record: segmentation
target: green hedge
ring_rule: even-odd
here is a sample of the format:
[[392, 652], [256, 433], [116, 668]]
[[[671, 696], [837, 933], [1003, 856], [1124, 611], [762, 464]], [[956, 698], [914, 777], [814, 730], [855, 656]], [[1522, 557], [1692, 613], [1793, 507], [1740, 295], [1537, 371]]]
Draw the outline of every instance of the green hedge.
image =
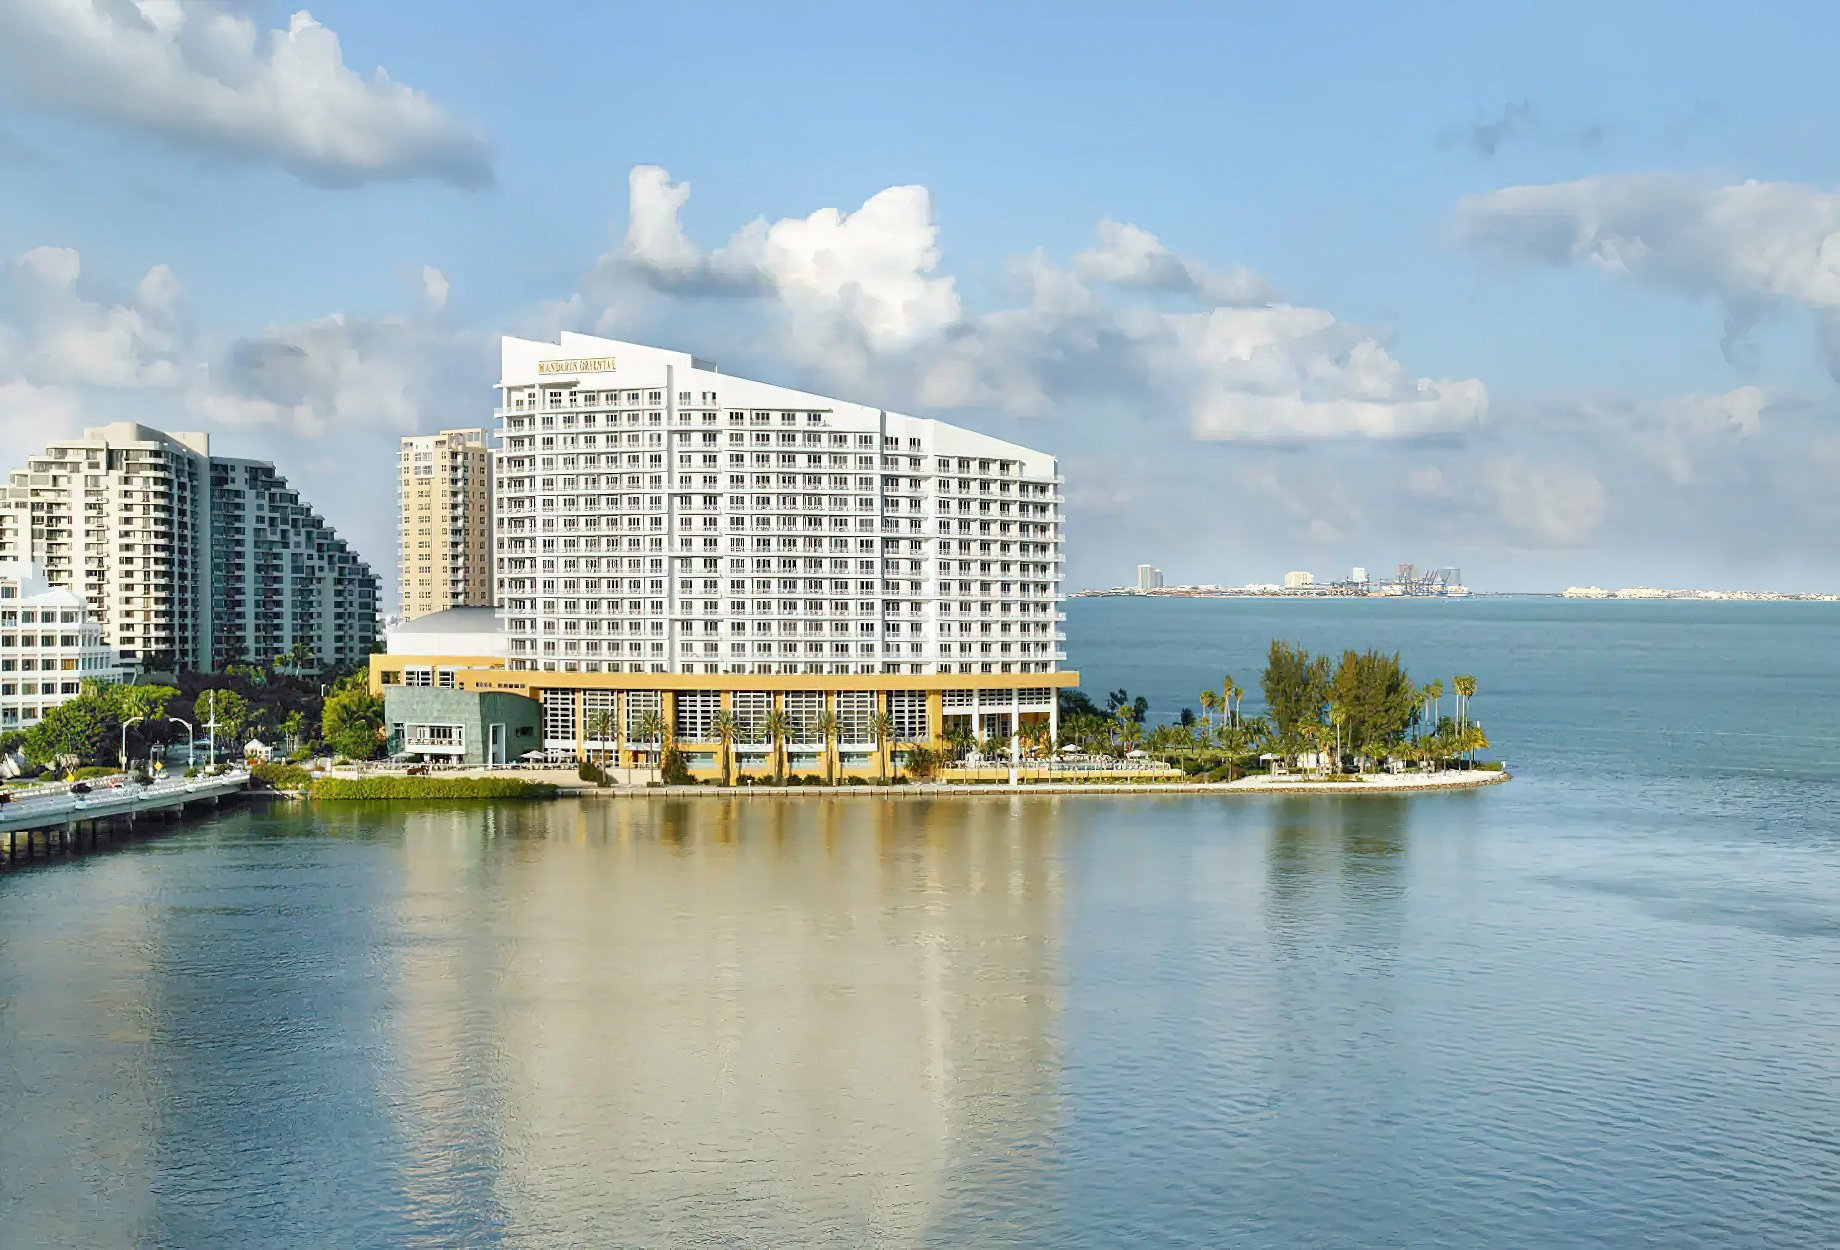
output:
[[289, 764], [270, 761], [256, 764], [251, 770], [252, 779], [278, 790], [307, 790], [312, 782], [312, 774], [306, 769]]
[[102, 777], [119, 775], [124, 771], [118, 767], [88, 766], [76, 769], [69, 776], [69, 780], [75, 781], [86, 780]]
[[558, 793], [557, 785], [506, 778], [451, 778], [382, 776], [357, 779], [322, 778], [312, 783], [311, 795], [316, 799], [412, 799], [435, 798], [457, 799], [552, 798]]

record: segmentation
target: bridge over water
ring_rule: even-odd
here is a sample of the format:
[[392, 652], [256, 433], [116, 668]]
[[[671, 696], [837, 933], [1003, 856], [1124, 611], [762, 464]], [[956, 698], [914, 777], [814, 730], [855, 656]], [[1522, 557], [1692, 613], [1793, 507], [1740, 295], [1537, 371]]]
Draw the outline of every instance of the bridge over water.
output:
[[74, 794], [62, 789], [24, 795], [0, 806], [0, 864], [37, 858], [41, 845], [45, 854], [82, 849], [86, 844], [91, 849], [112, 838], [116, 829], [145, 817], [175, 818], [193, 804], [217, 805], [224, 798], [245, 791], [250, 777], [246, 769], [237, 768], [218, 777], [170, 778], [147, 785], [99, 786], [86, 794]]

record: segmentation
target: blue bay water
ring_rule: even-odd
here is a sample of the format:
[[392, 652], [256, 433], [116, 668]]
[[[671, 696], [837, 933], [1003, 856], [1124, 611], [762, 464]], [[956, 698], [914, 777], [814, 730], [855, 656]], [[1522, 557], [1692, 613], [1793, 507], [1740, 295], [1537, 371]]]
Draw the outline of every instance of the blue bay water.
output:
[[1400, 650], [1415, 678], [1476, 674], [1476, 714], [1517, 776], [1486, 791], [1407, 798], [1116, 798], [249, 806], [106, 855], [0, 875], [0, 1241], [7, 1245], [416, 1246], [1820, 1245], [1840, 1242], [1840, 661], [1840, 606], [1788, 604], [1080, 600], [1069, 606], [1070, 651], [1094, 694], [1123, 685], [1170, 718], [1228, 671], [1251, 691], [1268, 639]]

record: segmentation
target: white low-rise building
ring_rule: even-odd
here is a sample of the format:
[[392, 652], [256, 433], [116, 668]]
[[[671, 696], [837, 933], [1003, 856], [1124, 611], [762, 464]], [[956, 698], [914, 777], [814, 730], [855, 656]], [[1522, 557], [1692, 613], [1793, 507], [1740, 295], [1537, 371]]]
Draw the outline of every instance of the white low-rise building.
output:
[[81, 597], [48, 581], [36, 564], [0, 561], [0, 730], [24, 729], [38, 722], [48, 710], [80, 693], [83, 682], [119, 683], [130, 675], [118, 662], [116, 650], [105, 642], [100, 625], [91, 618]]

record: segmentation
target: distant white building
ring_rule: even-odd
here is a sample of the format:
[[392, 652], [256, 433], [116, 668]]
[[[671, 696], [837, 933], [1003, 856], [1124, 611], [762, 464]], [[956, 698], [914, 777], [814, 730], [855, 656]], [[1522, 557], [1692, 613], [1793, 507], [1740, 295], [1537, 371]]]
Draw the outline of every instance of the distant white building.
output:
[[1314, 585], [1314, 578], [1312, 573], [1307, 571], [1292, 571], [1285, 574], [1284, 585], [1285, 589], [1296, 589], [1308, 587]]
[[53, 707], [79, 694], [83, 681], [114, 683], [128, 679], [128, 671], [118, 663], [116, 649], [105, 643], [100, 625], [92, 619], [81, 596], [50, 583], [34, 563], [0, 561], [0, 730], [21, 730], [34, 724]]
[[1610, 592], [1595, 586], [1587, 587], [1570, 587], [1563, 592], [1563, 597], [1583, 599], [1601, 599], [1610, 597]]
[[1365, 584], [1368, 580], [1367, 571], [1365, 567], [1359, 566], [1355, 566], [1351, 571], [1350, 581], [1357, 584]]
[[1140, 564], [1137, 569], [1137, 590], [1144, 591], [1164, 588], [1164, 576], [1162, 570], [1147, 564]]

